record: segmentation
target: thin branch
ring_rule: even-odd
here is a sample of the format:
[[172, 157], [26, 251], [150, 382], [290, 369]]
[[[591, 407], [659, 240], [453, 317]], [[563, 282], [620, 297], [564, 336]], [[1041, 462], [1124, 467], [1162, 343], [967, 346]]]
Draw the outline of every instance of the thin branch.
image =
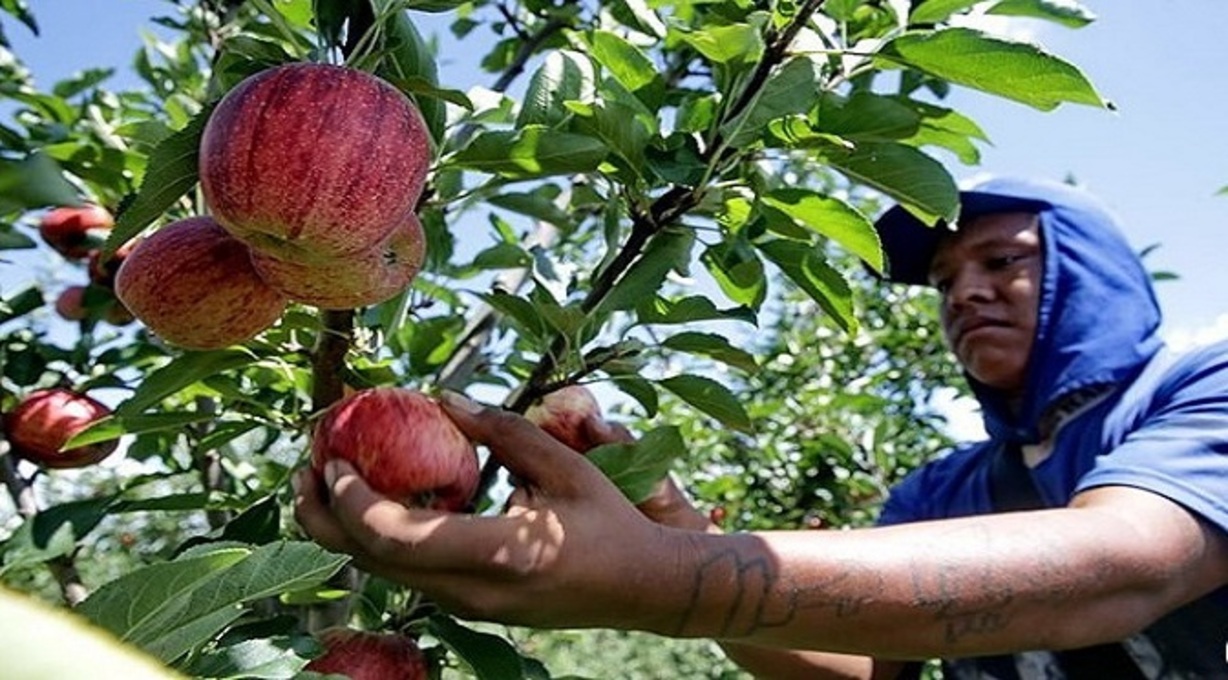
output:
[[[0, 474], [19, 514], [26, 523], [34, 521], [40, 511], [32, 484], [18, 470], [8, 442], [0, 437]], [[75, 606], [87, 597], [88, 591], [82, 582], [74, 562], [75, 549], [73, 553], [57, 556], [47, 561], [46, 565], [59, 585], [62, 596], [70, 606]]]
[[825, 0], [806, 0], [788, 25], [778, 35], [773, 31], [766, 36], [768, 44], [763, 57], [757, 65], [745, 89], [728, 111], [726, 120], [733, 119], [750, 105], [763, 87], [772, 70], [783, 61], [790, 45], [800, 31], [823, 4]]
[[326, 310], [321, 313], [321, 327], [317, 342], [312, 354], [312, 411], [318, 413], [343, 397], [345, 386], [343, 376], [346, 355], [349, 350], [352, 339], [354, 310]]

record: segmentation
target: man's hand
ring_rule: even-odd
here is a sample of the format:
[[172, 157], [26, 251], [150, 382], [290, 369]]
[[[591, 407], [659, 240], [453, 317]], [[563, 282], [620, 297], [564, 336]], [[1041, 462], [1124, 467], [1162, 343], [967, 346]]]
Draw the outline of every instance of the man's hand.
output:
[[[473, 516], [406, 507], [373, 491], [351, 466], [338, 460], [327, 464], [322, 481], [305, 469], [296, 476], [296, 517], [305, 531], [326, 548], [354, 555], [358, 567], [422, 591], [441, 605], [462, 616], [541, 627], [596, 626], [658, 630], [666, 624], [634, 606], [641, 599], [628, 590], [635, 583], [653, 592], [671, 579], [670, 565], [678, 565], [677, 552], [686, 541], [667, 540], [672, 533], [645, 519], [594, 465], [516, 414], [481, 407], [463, 397], [448, 395], [441, 401], [446, 411], [473, 441], [487, 446], [518, 482], [501, 516]], [[660, 600], [660, 593], [644, 593], [648, 600]], [[646, 584], [643, 574], [655, 577]]]

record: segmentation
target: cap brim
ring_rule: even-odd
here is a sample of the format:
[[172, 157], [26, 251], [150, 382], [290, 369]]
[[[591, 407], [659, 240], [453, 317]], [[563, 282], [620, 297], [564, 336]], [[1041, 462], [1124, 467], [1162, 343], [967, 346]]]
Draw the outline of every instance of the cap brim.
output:
[[[886, 271], [882, 278], [894, 282], [927, 286], [929, 268], [940, 238], [950, 227], [943, 222], [930, 227], [898, 204], [884, 213], [875, 223], [886, 260]], [[1041, 200], [974, 191], [960, 192], [960, 220], [967, 220], [982, 215], [1009, 212], [1039, 212], [1049, 207], [1048, 203]]]

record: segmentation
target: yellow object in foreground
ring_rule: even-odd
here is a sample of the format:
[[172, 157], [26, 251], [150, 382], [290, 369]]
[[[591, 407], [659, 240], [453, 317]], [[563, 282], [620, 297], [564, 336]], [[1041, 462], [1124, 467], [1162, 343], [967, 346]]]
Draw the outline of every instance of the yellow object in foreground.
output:
[[9, 680], [169, 680], [181, 677], [138, 650], [126, 646], [106, 632], [67, 611], [57, 609], [31, 597], [0, 587], [0, 640], [7, 652], [0, 656], [0, 679]]

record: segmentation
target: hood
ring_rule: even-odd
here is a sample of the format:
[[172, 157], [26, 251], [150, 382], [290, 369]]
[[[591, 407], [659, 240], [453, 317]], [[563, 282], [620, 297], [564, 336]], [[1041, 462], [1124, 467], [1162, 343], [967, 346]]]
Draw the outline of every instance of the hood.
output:
[[[1044, 257], [1036, 337], [1032, 349], [1024, 401], [1019, 415], [1012, 415], [1002, 394], [966, 375], [982, 409], [986, 427], [992, 438], [1028, 443], [1040, 440], [1039, 425], [1046, 412], [1065, 398], [1091, 388], [1119, 383], [1135, 373], [1163, 346], [1157, 332], [1162, 318], [1149, 276], [1109, 211], [1092, 196], [1067, 184], [1003, 177], [989, 180], [961, 193], [961, 216], [966, 217], [1002, 212], [1031, 211], [1039, 215]], [[928, 227], [898, 205], [883, 215], [876, 224], [888, 262], [888, 280], [922, 285], [942, 227]]]

